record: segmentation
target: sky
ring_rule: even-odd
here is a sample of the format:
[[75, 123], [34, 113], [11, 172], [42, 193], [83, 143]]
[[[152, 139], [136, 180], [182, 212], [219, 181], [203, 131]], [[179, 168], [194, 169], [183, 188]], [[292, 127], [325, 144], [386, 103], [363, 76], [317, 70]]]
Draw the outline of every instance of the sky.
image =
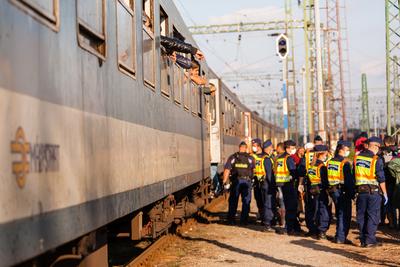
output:
[[[385, 26], [384, 1], [346, 0], [348, 40], [351, 88], [347, 88], [346, 97], [348, 118], [350, 126], [359, 127], [361, 105], [359, 101], [359, 97], [361, 90], [361, 73], [367, 73], [369, 93], [370, 115], [375, 111], [381, 119], [382, 127], [384, 127], [386, 105], [385, 100], [386, 95], [385, 86]], [[239, 33], [195, 36], [196, 41], [201, 50], [205, 53], [208, 63], [215, 72], [221, 75], [234, 71], [245, 72], [279, 74], [282, 66], [275, 52], [275, 39], [268, 36], [268, 32], [241, 33], [241, 42], [237, 40]], [[284, 0], [278, 0], [174, 0], [187, 25], [201, 25], [244, 22], [267, 21], [284, 18]], [[240, 96], [243, 102], [270, 120], [282, 111], [277, 110], [281, 96], [281, 83], [278, 79], [274, 81], [250, 82], [227, 82], [233, 91]], [[299, 103], [302, 103], [302, 87], [300, 70], [304, 64], [304, 42], [302, 30], [296, 30], [294, 37], [296, 73], [298, 82], [297, 89]], [[293, 19], [302, 19], [302, 9], [297, 6], [297, 0], [293, 0]], [[300, 104], [299, 110], [302, 115], [302, 108]], [[322, 6], [326, 1], [321, 1]]]

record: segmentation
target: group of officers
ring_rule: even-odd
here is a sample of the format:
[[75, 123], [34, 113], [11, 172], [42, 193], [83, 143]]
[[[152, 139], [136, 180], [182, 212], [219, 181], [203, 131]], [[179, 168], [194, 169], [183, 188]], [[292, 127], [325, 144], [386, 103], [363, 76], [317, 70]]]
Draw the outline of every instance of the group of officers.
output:
[[[234, 224], [240, 195], [242, 200], [242, 208], [240, 220], [240, 224], [244, 225], [248, 224], [253, 187], [260, 219], [265, 231], [294, 235], [302, 235], [298, 213], [299, 204], [304, 203], [305, 220], [308, 231], [305, 235], [321, 239], [327, 239], [326, 233], [332, 220], [332, 203], [335, 207], [336, 227], [335, 242], [341, 244], [351, 243], [347, 238], [350, 227], [352, 212], [352, 200], [356, 199], [357, 222], [359, 227], [360, 247], [372, 247], [381, 245], [376, 241], [376, 233], [380, 220], [380, 214], [381, 204], [386, 205], [388, 201], [385, 183], [385, 175], [383, 169], [383, 162], [377, 155], [382, 144], [381, 138], [372, 137], [367, 140], [364, 150], [355, 155], [353, 161], [349, 159], [352, 143], [348, 141], [339, 141], [333, 155], [329, 154], [329, 149], [320, 139], [306, 145], [304, 155], [297, 166], [293, 157], [297, 150], [295, 141], [288, 140], [283, 143], [283, 148], [274, 150], [273, 143], [269, 139], [263, 143], [260, 139], [252, 140], [252, 153], [248, 153], [248, 146], [246, 142], [240, 142], [239, 151], [229, 157], [224, 167], [223, 182], [225, 189], [230, 190], [228, 218], [229, 224]], [[284, 227], [274, 227], [280, 224]]]

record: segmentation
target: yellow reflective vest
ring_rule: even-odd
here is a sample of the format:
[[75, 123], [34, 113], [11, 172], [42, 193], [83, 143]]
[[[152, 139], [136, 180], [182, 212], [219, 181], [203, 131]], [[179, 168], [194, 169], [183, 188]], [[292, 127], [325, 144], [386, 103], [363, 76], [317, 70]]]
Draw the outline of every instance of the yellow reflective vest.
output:
[[379, 157], [375, 156], [371, 157], [357, 155], [354, 159], [354, 168], [356, 184], [357, 186], [362, 185], [374, 185], [378, 186], [379, 184], [376, 177], [375, 172], [376, 174], [376, 163]]
[[266, 175], [266, 173], [264, 163], [264, 159], [268, 156], [264, 154], [261, 155], [253, 154], [252, 155], [255, 161], [255, 167], [253, 172], [254, 176], [258, 178], [259, 180], [263, 179]]
[[334, 186], [332, 185], [344, 184], [344, 176], [343, 169], [344, 165], [349, 161], [346, 159], [345, 158], [342, 162], [338, 161], [332, 159], [328, 161], [327, 165], [327, 169], [329, 185]]
[[313, 158], [315, 154], [316, 153], [312, 152], [309, 151], [305, 153], [305, 164], [306, 170], [308, 173], [308, 169], [311, 167], [312, 160], [313, 162]]
[[287, 166], [287, 160], [289, 157], [289, 155], [284, 156], [286, 157], [281, 157], [276, 159], [275, 169], [275, 173], [276, 183], [286, 183], [291, 181], [292, 177], [289, 170]]
[[310, 166], [310, 167], [307, 173], [308, 174], [308, 178], [310, 182], [311, 185], [318, 185], [322, 183], [321, 178], [320, 171], [322, 166], [324, 166], [324, 163], [321, 163], [315, 166], [315, 165]]

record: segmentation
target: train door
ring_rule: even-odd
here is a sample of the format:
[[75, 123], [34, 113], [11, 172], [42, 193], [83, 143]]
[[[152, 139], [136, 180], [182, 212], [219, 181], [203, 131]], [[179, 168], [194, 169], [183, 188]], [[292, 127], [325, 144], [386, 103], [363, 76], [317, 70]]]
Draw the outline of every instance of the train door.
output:
[[222, 142], [222, 123], [220, 113], [221, 115], [220, 99], [221, 95], [221, 91], [219, 87], [219, 83], [218, 79], [210, 79], [210, 85], [215, 86], [216, 92], [210, 96], [210, 148], [211, 164], [217, 164], [221, 163], [221, 158], [222, 150], [221, 152]]

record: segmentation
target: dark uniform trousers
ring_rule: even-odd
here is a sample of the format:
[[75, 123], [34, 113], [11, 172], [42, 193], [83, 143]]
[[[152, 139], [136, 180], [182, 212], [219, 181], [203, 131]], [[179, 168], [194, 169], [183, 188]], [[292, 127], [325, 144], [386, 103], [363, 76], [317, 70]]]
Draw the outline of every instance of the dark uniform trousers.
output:
[[351, 219], [352, 211], [352, 197], [349, 193], [345, 193], [342, 189], [337, 189], [337, 191], [331, 193], [331, 196], [335, 205], [335, 214], [337, 222], [336, 223], [336, 234], [335, 238], [339, 241], [344, 242], [348, 235], [350, 228]]
[[380, 221], [380, 212], [382, 199], [381, 195], [377, 192], [370, 193], [359, 193], [356, 203], [357, 213], [357, 222], [359, 226], [360, 238], [361, 243], [368, 244], [376, 244], [376, 239], [375, 235]]
[[329, 228], [332, 216], [332, 208], [329, 204], [329, 198], [328, 194], [326, 190], [322, 190], [320, 194], [319, 193], [318, 204], [318, 215], [317, 219], [318, 227], [319, 232], [323, 232], [325, 233]]
[[275, 200], [274, 202], [276, 192], [274, 190], [271, 184], [266, 180], [261, 181], [256, 180], [254, 189], [254, 193], [260, 215], [260, 217], [262, 224], [270, 226], [272, 221], [274, 217], [273, 208], [275, 205]]
[[292, 179], [292, 181], [284, 183], [281, 187], [282, 191], [285, 208], [286, 212], [285, 216], [286, 224], [286, 230], [289, 232], [296, 231], [300, 231], [301, 229], [299, 223], [297, 219], [297, 208], [298, 204], [297, 199], [297, 190], [294, 185], [294, 181]]
[[305, 205], [305, 219], [306, 225], [310, 233], [315, 234], [319, 233], [318, 232], [317, 223], [317, 215], [319, 200], [319, 194], [311, 194], [309, 189], [308, 189], [306, 194]]
[[255, 178], [254, 176], [255, 181], [254, 184], [254, 197], [256, 201], [257, 208], [260, 216], [260, 219], [263, 220], [263, 212], [264, 214], [263, 207], [263, 194], [262, 190], [263, 182], [259, 181], [256, 176]]
[[329, 206], [329, 199], [326, 190], [321, 190], [320, 194], [311, 194], [309, 188], [307, 191], [305, 214], [306, 225], [308, 229], [311, 234], [317, 234], [320, 232], [326, 232], [329, 228], [332, 214], [331, 213], [331, 206]]
[[249, 179], [245, 179], [239, 178], [234, 181], [230, 190], [229, 203], [228, 220], [233, 221], [235, 217], [237, 211], [239, 196], [241, 196], [242, 200], [241, 222], [247, 222], [249, 216], [252, 191], [252, 183]]

